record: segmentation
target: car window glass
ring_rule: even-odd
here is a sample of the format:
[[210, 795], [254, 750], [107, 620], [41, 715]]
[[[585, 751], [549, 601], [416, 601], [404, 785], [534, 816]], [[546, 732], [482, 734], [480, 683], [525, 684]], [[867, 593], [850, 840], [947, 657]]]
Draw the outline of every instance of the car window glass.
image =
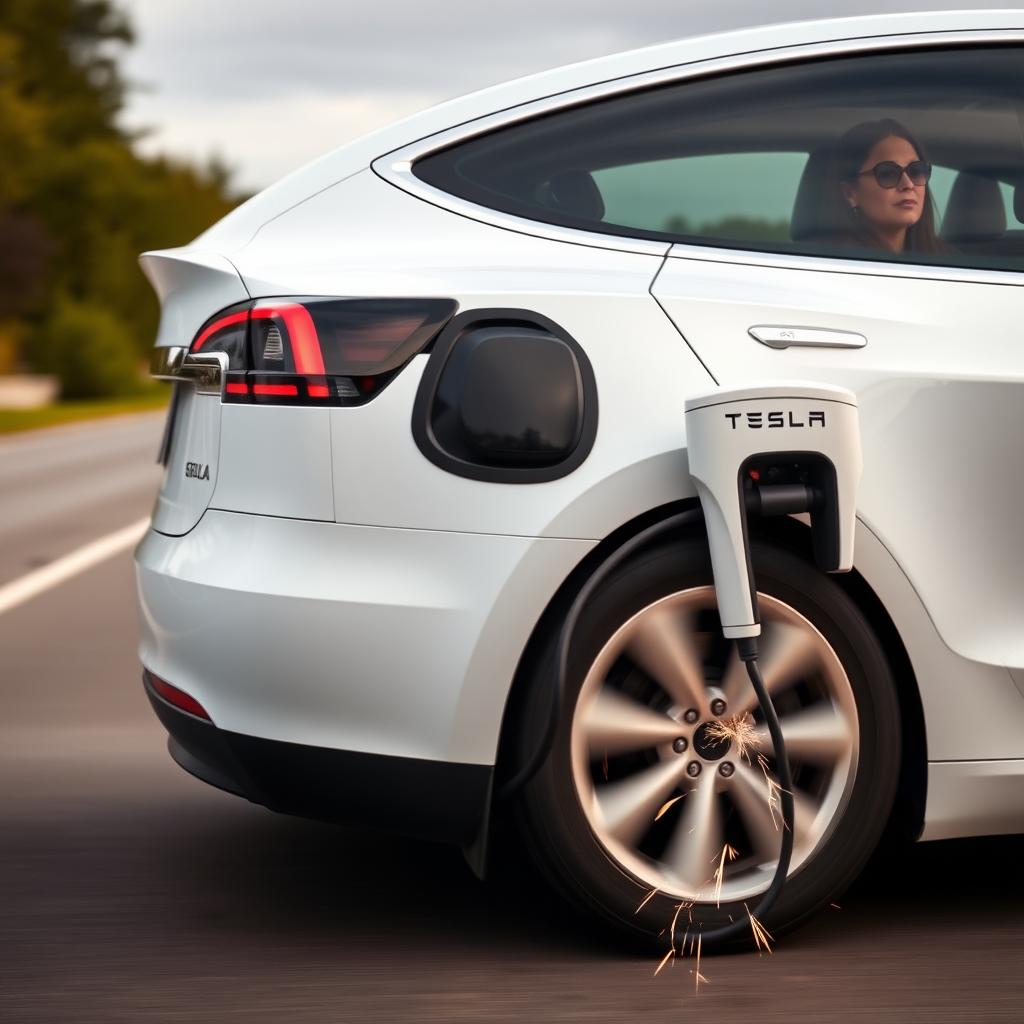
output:
[[764, 152], [714, 154], [629, 164], [591, 172], [605, 204], [604, 220], [611, 223], [685, 235], [789, 241], [789, 223], [800, 177], [807, 160], [807, 153]]
[[[417, 161], [412, 171], [423, 180], [476, 203], [519, 216], [591, 231], [733, 248], [1024, 270], [1024, 51], [1014, 45], [885, 53], [796, 64], [682, 82], [621, 95], [522, 122], [470, 139]], [[885, 179], [893, 167], [909, 168], [896, 185]]]

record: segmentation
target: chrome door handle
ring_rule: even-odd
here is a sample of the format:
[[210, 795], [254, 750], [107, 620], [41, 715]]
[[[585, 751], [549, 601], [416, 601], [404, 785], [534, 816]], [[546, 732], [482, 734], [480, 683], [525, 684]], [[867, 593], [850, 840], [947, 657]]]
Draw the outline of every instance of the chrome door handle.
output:
[[827, 329], [766, 325], [757, 325], [749, 328], [748, 333], [759, 342], [774, 349], [784, 349], [790, 347], [861, 348], [867, 344], [867, 337], [857, 333]]
[[197, 391], [202, 394], [221, 394], [223, 374], [228, 369], [228, 354], [223, 352], [191, 353], [185, 347], [156, 347], [151, 358], [151, 376], [157, 379], [173, 381], [186, 380], [195, 383]]

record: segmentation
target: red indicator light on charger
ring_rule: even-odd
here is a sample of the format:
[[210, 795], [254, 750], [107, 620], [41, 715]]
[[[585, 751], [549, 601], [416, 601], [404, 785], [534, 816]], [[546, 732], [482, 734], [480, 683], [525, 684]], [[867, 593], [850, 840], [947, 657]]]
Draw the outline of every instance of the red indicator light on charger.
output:
[[760, 479], [760, 474], [758, 470], [751, 470], [749, 474], [751, 479], [756, 482]]
[[297, 385], [291, 384], [257, 384], [253, 384], [253, 392], [255, 395], [278, 396], [297, 396], [298, 392]]
[[147, 671], [147, 676], [153, 688], [164, 700], [178, 708], [198, 717], [211, 721], [210, 716], [200, 704], [192, 697], [151, 673]]
[[244, 383], [229, 383], [226, 384], [226, 392], [229, 394], [248, 394], [248, 385]]

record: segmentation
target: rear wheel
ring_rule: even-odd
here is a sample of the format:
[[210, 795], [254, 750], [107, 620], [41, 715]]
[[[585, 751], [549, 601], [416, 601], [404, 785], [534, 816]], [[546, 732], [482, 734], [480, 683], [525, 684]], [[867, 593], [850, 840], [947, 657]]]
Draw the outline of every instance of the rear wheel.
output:
[[[527, 842], [543, 871], [572, 899], [636, 937], [663, 943], [723, 924], [753, 908], [775, 872], [782, 838], [773, 750], [753, 691], [733, 644], [722, 639], [706, 542], [696, 538], [646, 550], [614, 572], [583, 611], [573, 643], [565, 704], [554, 752], [519, 800], [518, 812]], [[781, 721], [793, 770], [795, 809], [794, 850], [787, 884], [765, 924], [773, 936], [794, 928], [841, 892], [857, 874], [881, 835], [895, 793], [900, 757], [898, 709], [894, 685], [880, 645], [857, 608], [836, 584], [791, 550], [756, 540], [752, 550], [762, 622], [761, 668]], [[523, 760], [542, 730], [555, 636], [528, 685], [519, 740]]]

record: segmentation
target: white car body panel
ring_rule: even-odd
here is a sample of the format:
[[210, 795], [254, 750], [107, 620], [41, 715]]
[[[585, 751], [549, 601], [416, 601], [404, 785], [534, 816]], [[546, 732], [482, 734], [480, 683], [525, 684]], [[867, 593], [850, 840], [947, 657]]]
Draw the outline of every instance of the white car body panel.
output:
[[288, 407], [273, 410], [273, 416], [267, 417], [265, 409], [252, 406], [224, 405], [221, 419], [219, 469], [216, 488], [210, 501], [211, 508], [296, 519], [334, 521], [334, 493], [331, 470], [331, 411], [327, 409]]
[[[454, 476], [425, 459], [411, 435], [411, 407], [428, 358], [420, 354], [368, 405], [319, 409], [220, 405], [216, 396], [191, 396], [150, 532], [137, 553], [145, 666], [198, 700], [223, 730], [298, 744], [474, 765], [494, 764], [508, 692], [525, 645], [553, 594], [597, 542], [648, 510], [696, 495], [686, 459], [682, 401], [695, 390], [761, 376], [825, 381], [857, 392], [865, 453], [854, 564], [889, 612], [910, 657], [924, 709], [929, 769], [924, 839], [1024, 829], [1024, 535], [1019, 526], [1024, 484], [1012, 469], [1024, 430], [1023, 294], [1020, 274], [727, 251], [591, 233], [511, 217], [439, 192], [409, 174], [410, 160], [449, 141], [589, 97], [718, 69], [906, 43], [1024, 37], [1024, 11], [987, 11], [873, 17], [770, 27], [667, 44], [552, 71], [444, 104], [331, 152], [241, 206], [189, 246], [142, 258], [165, 305], [157, 345], [187, 345], [208, 316], [249, 296], [439, 297], [455, 299], [462, 310], [516, 306], [553, 319], [585, 347], [600, 388], [600, 421], [594, 449], [577, 471], [548, 483], [511, 486]], [[766, 348], [746, 332], [758, 324], [856, 332], [869, 340], [862, 349]], [[210, 466], [209, 481], [184, 480], [187, 460]], [[968, 547], [959, 541], [967, 519], [984, 524]]]
[[[1014, 686], [1006, 667], [965, 659], [944, 644], [930, 615], [898, 562], [868, 526], [859, 521], [856, 537], [856, 567], [889, 611], [903, 641], [915, 673], [925, 717], [927, 749], [929, 761], [966, 761], [1016, 758], [1021, 755], [1021, 738], [1024, 733], [1024, 700]], [[984, 709], [984, 729], [964, 725], [975, 720], [975, 709]]]
[[142, 254], [140, 265], [161, 301], [161, 317], [156, 342], [157, 346], [187, 345], [203, 323], [213, 312], [235, 303], [247, 300], [250, 296], [233, 265], [221, 254], [188, 248]]
[[[1020, 528], [1024, 478], [1013, 470], [1024, 429], [1024, 288], [1018, 277], [1013, 284], [900, 278], [863, 272], [855, 278], [828, 273], [820, 259], [804, 270], [796, 259], [788, 268], [702, 261], [688, 247], [685, 255], [668, 259], [652, 290], [696, 352], [723, 386], [753, 376], [819, 380], [850, 388], [858, 395], [865, 466], [858, 501], [858, 513], [898, 558], [948, 646], [966, 658], [1014, 667], [1024, 664], [1024, 575], [1024, 532]], [[771, 348], [754, 340], [747, 331], [757, 324], [779, 324], [859, 333], [869, 342], [857, 351], [814, 347]], [[972, 522], [971, 543], [962, 542], [966, 520]]]
[[[426, 357], [419, 357], [369, 406], [331, 409], [336, 517], [340, 523], [545, 536], [603, 537], [650, 506], [696, 495], [680, 457], [683, 440], [682, 402], [685, 394], [711, 385], [710, 377], [650, 296], [649, 288], [662, 262], [658, 257], [576, 246], [497, 230], [419, 202], [365, 171], [303, 203], [265, 228], [234, 260], [253, 294], [338, 294], [454, 297], [463, 309], [502, 307], [526, 308], [550, 317], [574, 336], [587, 339], [586, 349], [598, 379], [616, 383], [601, 390], [599, 435], [592, 454], [579, 470], [559, 480], [522, 487], [484, 483], [455, 476], [426, 461], [416, 447], [409, 427], [409, 412]], [[639, 489], [632, 466], [663, 457], [653, 491]], [[402, 251], [396, 254], [391, 238], [403, 237]], [[301, 258], [295, 251], [295, 238], [302, 238]], [[653, 474], [648, 466], [641, 471], [647, 481]], [[256, 508], [220, 505], [246, 511]]]
[[218, 481], [222, 412], [220, 396], [197, 393], [194, 387], [182, 387], [178, 399], [176, 436], [170, 452], [166, 475], [155, 504], [152, 520], [153, 528], [168, 535], [184, 535], [194, 528], [209, 505]]
[[493, 764], [507, 687], [528, 638], [549, 598], [580, 559], [593, 547], [593, 542], [348, 526], [210, 511], [187, 537], [172, 540], [151, 530], [136, 553], [143, 633], [139, 656], [149, 669], [194, 696], [223, 730], [296, 743], [422, 759], [480, 764]]

